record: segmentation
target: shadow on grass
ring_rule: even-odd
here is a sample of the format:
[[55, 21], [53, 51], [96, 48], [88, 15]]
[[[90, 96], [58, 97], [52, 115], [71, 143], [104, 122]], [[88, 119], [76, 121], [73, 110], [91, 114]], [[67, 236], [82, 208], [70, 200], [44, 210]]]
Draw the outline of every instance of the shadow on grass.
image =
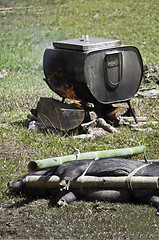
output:
[[59, 196], [55, 197], [51, 196], [50, 197], [48, 196], [44, 197], [34, 196], [36, 197], [32, 196], [26, 196], [26, 198], [18, 201], [16, 203], [12, 204], [7, 207], [9, 209], [15, 209], [23, 207], [38, 200], [39, 199], [44, 199], [49, 201], [48, 204], [49, 209], [51, 207], [58, 207], [57, 202], [57, 200], [61, 199], [60, 198]]
[[21, 127], [28, 129], [29, 127], [29, 123], [31, 122], [27, 119], [26, 119], [22, 121], [16, 121], [11, 123], [12, 126], [16, 126]]
[[28, 198], [19, 201], [7, 207], [10, 209], [17, 208], [19, 208], [26, 205], [27, 204], [28, 204], [38, 199], [36, 198], [30, 197], [26, 197]]

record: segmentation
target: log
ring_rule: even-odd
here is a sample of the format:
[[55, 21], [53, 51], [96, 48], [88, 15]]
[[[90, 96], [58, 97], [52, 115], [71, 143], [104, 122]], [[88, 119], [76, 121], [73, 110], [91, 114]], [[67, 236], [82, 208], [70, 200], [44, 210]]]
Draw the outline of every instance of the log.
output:
[[85, 111], [70, 104], [70, 105], [59, 101], [52, 98], [40, 98], [40, 101], [38, 102], [37, 109], [37, 118], [47, 127], [53, 128], [61, 130], [70, 130], [75, 128], [79, 126], [83, 121], [85, 117]]
[[110, 133], [119, 133], [121, 132], [109, 124], [107, 123], [106, 122], [103, 118], [99, 118], [98, 120], [97, 118], [97, 127], [101, 127], [106, 131]]
[[[126, 117], [120, 117], [119, 120], [120, 125], [124, 124], [125, 125], [129, 125], [135, 123], [134, 118], [132, 117], [128, 117], [124, 116]], [[137, 119], [140, 124], [137, 125], [146, 124], [146, 122], [147, 118], [145, 117], [138, 117]]]
[[50, 167], [57, 166], [58, 166], [65, 162], [75, 160], [82, 160], [86, 159], [88, 160], [92, 160], [96, 159], [96, 160], [104, 158], [114, 157], [129, 156], [136, 154], [139, 154], [145, 152], [146, 148], [146, 147], [142, 145], [140, 146], [133, 147], [131, 148], [127, 148], [115, 149], [107, 150], [92, 152], [81, 153], [77, 154], [69, 155], [58, 157], [51, 158], [39, 160], [37, 160], [29, 162], [28, 167], [28, 168], [30, 171], [34, 171]]
[[83, 130], [83, 131], [87, 133], [88, 131], [89, 126], [90, 127], [94, 127], [92, 128], [97, 127], [97, 119], [95, 119], [91, 121], [86, 123], [82, 123], [81, 126]]
[[119, 131], [115, 128], [109, 124], [102, 118], [97, 118], [99, 119], [95, 119], [87, 123], [82, 123], [81, 125], [84, 131], [87, 132], [89, 127], [94, 127], [92, 128], [97, 127], [102, 128], [106, 131], [110, 133], [120, 133], [120, 131]]
[[[120, 121], [133, 122], [134, 122], [134, 118], [133, 117], [123, 116], [119, 118], [122, 120]], [[147, 117], [138, 117], [138, 122], [145, 122], [147, 119]]]
[[[125, 107], [113, 107], [106, 113], [105, 118], [106, 119], [112, 122], [113, 126], [119, 126], [119, 119], [126, 116], [130, 116], [130, 109]], [[140, 118], [140, 113], [139, 109], [135, 108], [133, 108], [133, 112], [134, 110], [135, 115], [137, 118], [137, 120], [139, 116]], [[133, 119], [134, 121], [134, 116]]]
[[[105, 177], [85, 176], [81, 176], [75, 180], [71, 182], [70, 183], [70, 188], [96, 188], [117, 189], [126, 189], [128, 188], [127, 183], [127, 176], [113, 177]], [[29, 188], [59, 188], [60, 186], [60, 179], [59, 177], [54, 175], [50, 177], [31, 175], [33, 176], [26, 176], [25, 181], [25, 186]], [[159, 177], [151, 177], [145, 176], [147, 177], [141, 176], [132, 176], [130, 184], [131, 184], [131, 188], [135, 190], [140, 189], [159, 189]]]
[[94, 141], [95, 140], [95, 136], [91, 134], [82, 134], [78, 135], [72, 136], [73, 139], [77, 139], [86, 140]]

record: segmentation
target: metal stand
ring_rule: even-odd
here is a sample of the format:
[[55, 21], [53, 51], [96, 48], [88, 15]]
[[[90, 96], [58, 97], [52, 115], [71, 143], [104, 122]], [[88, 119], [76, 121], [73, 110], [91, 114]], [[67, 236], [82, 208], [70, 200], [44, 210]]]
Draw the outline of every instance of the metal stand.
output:
[[129, 99], [127, 102], [127, 103], [129, 107], [132, 117], [133, 116], [136, 123], [137, 125], [138, 123], [138, 121], [135, 115], [135, 113], [131, 106], [130, 101]]

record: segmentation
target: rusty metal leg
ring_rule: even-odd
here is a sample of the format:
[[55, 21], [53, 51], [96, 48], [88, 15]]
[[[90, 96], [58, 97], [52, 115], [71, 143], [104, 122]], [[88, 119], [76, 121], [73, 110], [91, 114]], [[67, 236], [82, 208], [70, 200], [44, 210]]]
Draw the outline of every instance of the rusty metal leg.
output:
[[138, 120], [137, 119], [134, 111], [131, 106], [130, 101], [129, 99], [127, 102], [132, 116], [133, 116], [136, 123], [137, 124], [138, 124]]

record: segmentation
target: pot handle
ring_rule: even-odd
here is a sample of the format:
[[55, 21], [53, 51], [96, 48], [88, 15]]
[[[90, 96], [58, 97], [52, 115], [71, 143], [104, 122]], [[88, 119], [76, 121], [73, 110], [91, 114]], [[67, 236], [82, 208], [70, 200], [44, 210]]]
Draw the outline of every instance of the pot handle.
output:
[[119, 84], [122, 78], [123, 62], [122, 57], [122, 53], [118, 51], [114, 51], [112, 52], [106, 53], [104, 60], [104, 64], [105, 80], [106, 85], [112, 88], [116, 88]]

